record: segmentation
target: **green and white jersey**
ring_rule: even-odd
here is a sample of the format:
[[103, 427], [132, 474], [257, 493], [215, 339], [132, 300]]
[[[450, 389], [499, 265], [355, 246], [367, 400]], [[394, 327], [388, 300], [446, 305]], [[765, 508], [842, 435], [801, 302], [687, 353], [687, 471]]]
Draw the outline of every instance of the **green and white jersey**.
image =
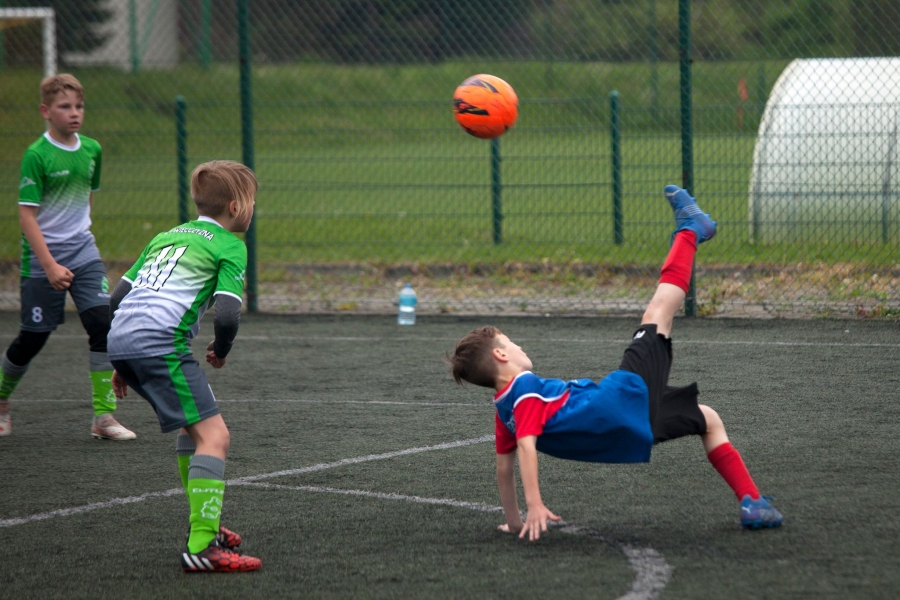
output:
[[[95, 140], [76, 134], [77, 142], [72, 148], [61, 144], [45, 133], [27, 149], [22, 160], [19, 190], [19, 205], [39, 206], [37, 221], [52, 256], [60, 264], [70, 269], [101, 259], [90, 229], [90, 194], [99, 189], [101, 169], [101, 147]], [[22, 263], [21, 276], [26, 277], [47, 277], [23, 234], [22, 239]]]
[[214, 301], [214, 295], [226, 294], [241, 300], [248, 253], [244, 242], [210, 218], [201, 216], [198, 220], [189, 222], [157, 235], [146, 247], [138, 260], [122, 278], [133, 285], [115, 312], [108, 338], [109, 358], [118, 360], [166, 355], [173, 353], [190, 353], [190, 340], [197, 334], [199, 320]]

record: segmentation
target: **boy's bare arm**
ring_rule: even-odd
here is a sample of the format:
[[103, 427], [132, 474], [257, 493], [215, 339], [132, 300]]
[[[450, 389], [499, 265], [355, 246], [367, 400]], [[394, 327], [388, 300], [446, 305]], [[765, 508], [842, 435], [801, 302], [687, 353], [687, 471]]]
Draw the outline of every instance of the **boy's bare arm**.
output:
[[537, 436], [525, 436], [517, 440], [519, 465], [527, 507], [527, 513], [525, 523], [519, 537], [524, 538], [528, 536], [529, 541], [539, 540], [540, 532], [547, 532], [547, 519], [560, 522], [561, 518], [553, 513], [543, 504], [540, 493], [538, 474], [538, 463], [536, 445]]
[[42, 232], [37, 222], [37, 215], [40, 207], [35, 206], [19, 205], [20, 222], [23, 233], [31, 248], [37, 257], [52, 287], [57, 290], [65, 290], [70, 286], [74, 276], [70, 270], [56, 262], [49, 250]]
[[525, 526], [522, 522], [517, 500], [514, 466], [516, 456], [515, 451], [507, 454], [497, 454], [497, 480], [501, 502], [506, 518], [506, 523], [498, 527], [502, 532], [518, 533]]

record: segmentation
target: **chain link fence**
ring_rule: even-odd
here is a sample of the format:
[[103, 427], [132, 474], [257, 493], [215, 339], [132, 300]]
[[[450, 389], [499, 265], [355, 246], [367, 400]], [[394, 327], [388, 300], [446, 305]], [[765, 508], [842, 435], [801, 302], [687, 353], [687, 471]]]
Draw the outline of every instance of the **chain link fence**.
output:
[[[102, 190], [94, 199], [93, 229], [113, 280], [129, 266], [152, 235], [194, 214], [183, 187], [183, 175], [205, 160], [225, 158], [252, 163], [261, 181], [252, 244], [258, 267], [250, 283], [251, 306], [270, 311], [393, 312], [399, 287], [408, 281], [419, 291], [420, 311], [456, 314], [599, 314], [639, 312], [652, 292], [670, 239], [672, 216], [661, 190], [667, 182], [687, 186], [719, 224], [719, 235], [697, 253], [696, 298], [686, 304], [689, 314], [751, 316], [894, 316], [900, 313], [900, 148], [900, 4], [887, 0], [705, 0], [440, 0], [234, 0], [59, 0], [51, 2], [0, 0], [0, 195], [1, 305], [18, 306], [19, 231], [16, 202], [19, 165], [23, 151], [45, 128], [38, 111], [40, 79], [50, 63], [78, 77], [87, 89], [84, 133], [103, 144]], [[509, 81], [520, 97], [517, 126], [494, 143], [470, 137], [456, 125], [451, 110], [453, 91], [463, 78], [486, 72]], [[47, 44], [46, 19], [23, 16], [22, 8], [54, 8], [54, 44]]]

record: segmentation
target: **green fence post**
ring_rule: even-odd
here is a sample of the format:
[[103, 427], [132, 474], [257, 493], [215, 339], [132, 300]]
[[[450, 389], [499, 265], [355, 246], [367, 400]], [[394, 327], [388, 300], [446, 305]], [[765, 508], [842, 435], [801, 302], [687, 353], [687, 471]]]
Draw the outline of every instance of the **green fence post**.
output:
[[205, 70], [210, 66], [212, 57], [211, 42], [211, 31], [212, 13], [211, 0], [203, 0], [201, 6], [200, 44], [199, 55], [201, 67]]
[[[243, 162], [249, 169], [254, 169], [254, 152], [251, 77], [251, 57], [249, 39], [249, 0], [238, 0], [239, 51], [242, 145]], [[256, 234], [256, 219], [252, 219], [245, 237], [248, 255], [247, 277], [248, 311], [254, 313], [258, 311], [257, 298], [257, 257]]]
[[890, 209], [892, 194], [892, 182], [893, 158], [897, 144], [898, 132], [900, 115], [895, 115], [895, 124], [890, 136], [882, 187], [881, 222], [881, 233], [882, 243], [888, 244], [890, 239]]
[[[691, 57], [691, 39], [690, 0], [679, 0], [679, 35], [680, 81], [681, 126], [682, 158], [682, 186], [693, 196], [692, 108]], [[689, 289], [685, 301], [685, 316], [696, 316], [697, 311], [694, 269], [692, 269]]]
[[502, 218], [503, 220], [501, 198], [502, 190], [500, 165], [501, 161], [500, 146], [499, 138], [493, 138], [490, 143], [491, 155], [491, 178], [493, 226], [493, 240], [496, 245], [502, 243]]
[[659, 75], [658, 71], [659, 55], [659, 36], [657, 6], [657, 0], [650, 0], [650, 12], [649, 16], [650, 24], [649, 36], [651, 69], [650, 76], [651, 109], [651, 118], [654, 126], [658, 126], [660, 122], [659, 91]]
[[179, 95], [175, 101], [177, 160], [178, 195], [179, 205], [179, 223], [189, 222], [188, 207], [187, 141], [186, 114], [186, 103], [184, 98]]
[[135, 73], [139, 70], [140, 62], [138, 43], [137, 9], [136, 0], [129, 0], [129, 12], [128, 16], [129, 20], [129, 45], [131, 65], [131, 72]]
[[[5, 60], [5, 55], [4, 36], [3, 31], [4, 30], [0, 29], [0, 70], [2, 70], [6, 67]], [[2, 0], [0, 0], [0, 9], [3, 5]]]
[[611, 131], [612, 183], [614, 240], [616, 245], [622, 244], [624, 239], [623, 234], [622, 189], [621, 139], [620, 111], [619, 92], [614, 90], [610, 93], [611, 113], [610, 127]]

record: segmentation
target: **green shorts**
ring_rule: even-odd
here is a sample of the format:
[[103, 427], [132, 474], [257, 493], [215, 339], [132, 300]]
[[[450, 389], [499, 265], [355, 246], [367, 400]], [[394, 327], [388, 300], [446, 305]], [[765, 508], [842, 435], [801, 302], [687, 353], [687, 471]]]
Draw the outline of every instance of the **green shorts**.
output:
[[148, 401], [156, 412], [162, 432], [169, 432], [191, 425], [220, 413], [217, 403], [205, 374], [191, 354], [168, 354], [170, 355], [110, 361], [113, 366], [126, 383]]

